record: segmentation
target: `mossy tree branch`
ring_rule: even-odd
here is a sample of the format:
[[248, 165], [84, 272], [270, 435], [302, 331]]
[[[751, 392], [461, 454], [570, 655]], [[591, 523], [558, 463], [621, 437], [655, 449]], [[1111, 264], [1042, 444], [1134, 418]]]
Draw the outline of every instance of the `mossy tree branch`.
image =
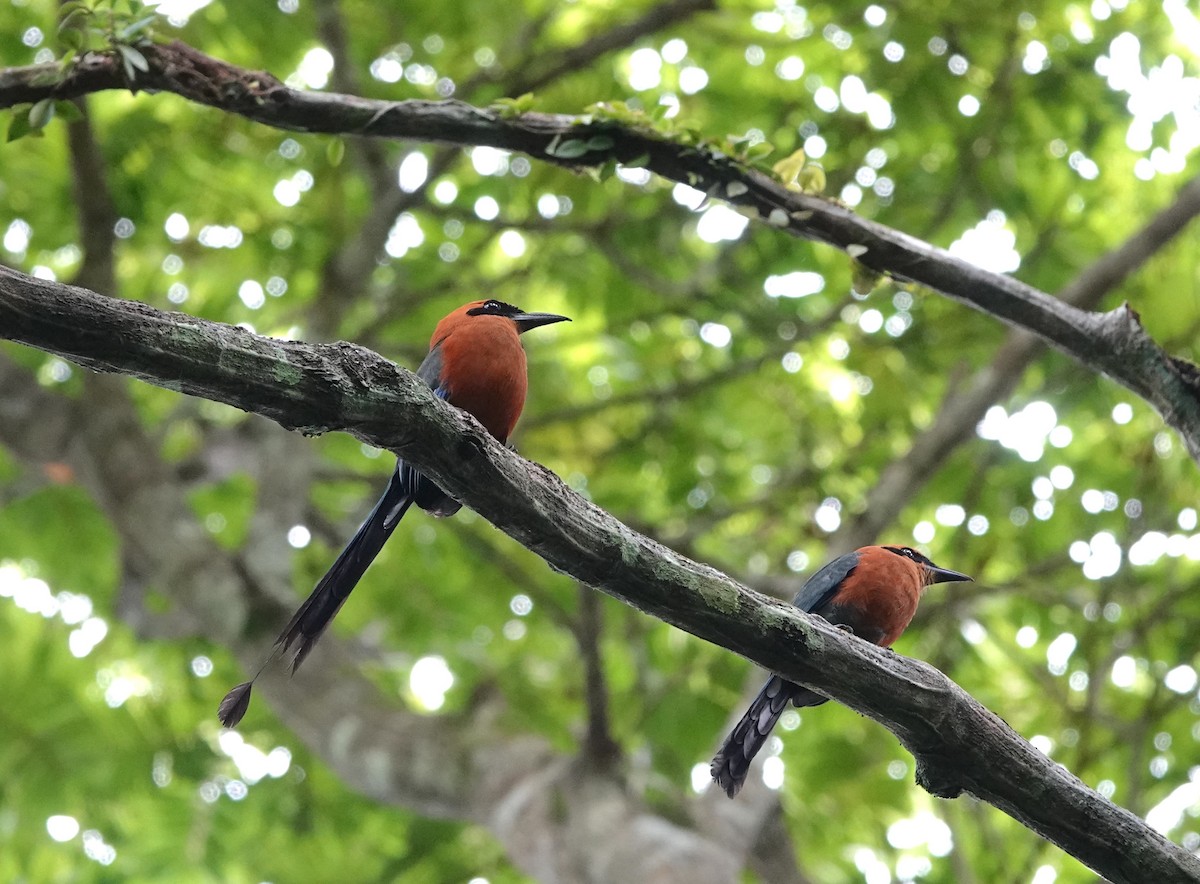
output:
[[58, 354], [91, 369], [131, 375], [166, 388], [223, 402], [307, 433], [340, 430], [413, 461], [452, 494], [557, 569], [651, 615], [736, 652], [789, 679], [815, 688], [886, 725], [916, 757], [918, 782], [935, 795], [953, 797], [964, 791], [988, 801], [1113, 881], [1200, 879], [1200, 861], [1091, 789], [1034, 748], [937, 670], [845, 635], [829, 624], [747, 589], [716, 570], [690, 560], [641, 535], [575, 493], [546, 469], [524, 460], [489, 436], [473, 418], [437, 399], [415, 375], [362, 348], [344, 342], [316, 345], [265, 338], [241, 329], [34, 278], [0, 266], [0, 336]]
[[[1126, 304], [1107, 313], [1080, 309], [1010, 277], [978, 268], [928, 243], [869, 220], [826, 198], [793, 191], [769, 176], [702, 145], [684, 144], [647, 127], [611, 119], [484, 109], [454, 101], [389, 101], [290, 89], [269, 73], [244, 70], [177, 41], [140, 47], [150, 68], [131, 87], [166, 92], [274, 127], [288, 130], [503, 148], [574, 169], [597, 168], [613, 162], [639, 165], [665, 178], [687, 184], [725, 200], [794, 236], [819, 240], [843, 250], [872, 271], [921, 284], [1033, 334], [1097, 372], [1104, 373], [1146, 400], [1180, 435], [1194, 460], [1200, 463], [1200, 367], [1166, 352], [1144, 332], [1137, 313]], [[101, 90], [131, 88], [116, 54], [89, 54], [62, 77], [54, 64], [0, 70], [0, 109], [47, 98], [71, 98]], [[1193, 181], [1179, 195], [1180, 210], [1194, 215], [1200, 203], [1200, 181]]]

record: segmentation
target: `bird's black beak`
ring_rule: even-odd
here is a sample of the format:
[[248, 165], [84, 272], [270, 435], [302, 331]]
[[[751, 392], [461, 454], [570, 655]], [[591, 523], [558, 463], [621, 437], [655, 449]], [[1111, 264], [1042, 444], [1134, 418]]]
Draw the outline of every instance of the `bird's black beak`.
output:
[[510, 317], [517, 327], [519, 334], [538, 327], [565, 321], [571, 321], [569, 317], [548, 313], [535, 313], [519, 312]]
[[929, 564], [925, 566], [929, 576], [929, 583], [969, 581], [973, 582], [973, 578], [967, 574]]

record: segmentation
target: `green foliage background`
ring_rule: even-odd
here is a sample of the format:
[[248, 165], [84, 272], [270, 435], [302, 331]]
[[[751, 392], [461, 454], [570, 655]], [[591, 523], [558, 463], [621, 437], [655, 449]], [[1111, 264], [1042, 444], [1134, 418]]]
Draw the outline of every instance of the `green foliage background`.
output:
[[[785, 592], [829, 556], [829, 507], [850, 523], [885, 467], [905, 452], [963, 382], [988, 365], [1008, 331], [993, 319], [927, 292], [884, 283], [866, 297], [853, 297], [847, 256], [752, 223], [735, 239], [710, 243], [669, 182], [596, 181], [514, 155], [483, 175], [488, 157], [407, 144], [362, 143], [269, 130], [168, 95], [105, 93], [87, 102], [120, 226], [115, 262], [120, 296], [284, 336], [355, 340], [415, 368], [437, 318], [464, 301], [486, 295], [575, 320], [529, 336], [531, 398], [514, 442], [622, 520], [753, 585]], [[766, 139], [779, 159], [822, 137], [828, 189], [867, 216], [945, 247], [989, 216], [1015, 237], [1020, 279], [1052, 293], [1139, 228], [1195, 170], [1196, 120], [1168, 105], [1173, 88], [1198, 94], [1195, 4], [1077, 2], [774, 5], [733, 0], [563, 75], [536, 91], [536, 108], [576, 114], [598, 100], [680, 105], [675, 121], [708, 137]], [[239, 733], [255, 747], [292, 753], [286, 772], [243, 787], [212, 712], [241, 671], [224, 648], [198, 638], [143, 641], [117, 613], [123, 571], [120, 534], [68, 474], [0, 448], [0, 733], [0, 878], [14, 881], [525, 880], [485, 830], [378, 805], [348, 789], [258, 702]], [[976, 574], [978, 585], [934, 589], [898, 650], [934, 663], [1083, 779], [1143, 816], [1171, 795], [1188, 813], [1166, 816], [1170, 838], [1199, 847], [1200, 708], [1194, 674], [1200, 610], [1195, 466], [1149, 407], [1055, 352], [1026, 370], [1005, 410], [1049, 402], [1060, 433], [1034, 458], [974, 434], [921, 483], [880, 541], [922, 544], [939, 563]], [[586, 716], [579, 651], [568, 627], [578, 619], [579, 588], [468, 512], [443, 523], [410, 516], [339, 618], [338, 635], [369, 633], [380, 687], [409, 704], [408, 671], [424, 655], [441, 655], [455, 676], [445, 709], [464, 710], [483, 685], [506, 698], [505, 726], [575, 752]], [[215, 56], [286, 79], [310, 68], [338, 15], [347, 39], [338, 75], [372, 98], [455, 97], [486, 106], [518, 75], [650, 8], [629, 2], [212, 3], [157, 28]], [[914, 786], [911, 759], [881, 727], [831, 703], [783, 731], [781, 800], [804, 873], [816, 880], [975, 881], [1091, 881], [1084, 868], [988, 806], [933, 800]], [[629, 780], [667, 815], [680, 806], [753, 677], [744, 661], [604, 599], [600, 649]], [[130, 382], [142, 418], [202, 522], [225, 549], [240, 549], [262, 488], [254, 471], [205, 469], [248, 419], [238, 412]], [[64, 126], [0, 147], [0, 261], [69, 281], [83, 259]], [[293, 554], [296, 598], [308, 591], [383, 484], [391, 459], [335, 435], [311, 440], [309, 545]], [[1197, 360], [1198, 240], [1191, 232], [1149, 262], [1103, 306], [1129, 301], [1169, 352]], [[339, 275], [381, 193], [365, 170], [417, 154], [442, 168], [404, 207], [411, 248], [377, 252]], [[55, 3], [0, 0], [0, 63], [16, 66], [53, 56]], [[1139, 106], [1098, 72], [1129, 33], [1164, 108], [1145, 143], [1129, 135]], [[8, 344], [0, 354], [25, 366], [53, 396], [81, 395], [80, 369]], [[844, 106], [849, 75], [890, 104], [895, 124], [880, 129]], [[108, 632], [81, 658], [68, 645], [83, 623], [63, 592], [86, 597]], [[1090, 580], [1078, 562], [1103, 531], [1124, 553], [1116, 573]], [[767, 297], [768, 277], [819, 272], [822, 290], [803, 298]], [[1150, 531], [1168, 535], [1165, 553], [1131, 565], [1130, 547]], [[638, 90], [630, 83], [648, 49], [662, 53], [659, 83]], [[60, 844], [46, 834], [50, 816], [73, 816], [86, 833]], [[206, 226], [240, 230], [236, 248], [206, 247]], [[821, 88], [843, 97], [838, 109], [819, 109]], [[187, 218], [186, 235], [168, 236], [173, 214]], [[533, 601], [524, 617], [509, 608], [518, 593]], [[483, 198], [499, 206], [494, 220], [479, 217]], [[1088, 489], [1110, 495], [1095, 512]], [[279, 181], [298, 191], [281, 203]]]

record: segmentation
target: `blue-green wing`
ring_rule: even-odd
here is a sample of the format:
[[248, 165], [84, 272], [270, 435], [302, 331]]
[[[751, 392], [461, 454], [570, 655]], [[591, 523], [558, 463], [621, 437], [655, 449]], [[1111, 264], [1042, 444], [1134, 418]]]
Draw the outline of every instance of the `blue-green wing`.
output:
[[860, 556], [856, 551], [843, 555], [825, 565], [808, 580], [794, 598], [793, 604], [806, 612], [817, 612], [828, 602], [842, 582], [852, 573], [858, 562]]
[[[461, 506], [446, 494], [433, 482], [404, 460], [400, 458], [397, 463], [398, 482], [406, 495], [422, 509], [439, 516], [448, 516], [456, 512]], [[450, 394], [449, 387], [442, 381], [443, 359], [440, 344], [431, 349], [415, 373], [429, 385], [440, 398], [448, 399]]]

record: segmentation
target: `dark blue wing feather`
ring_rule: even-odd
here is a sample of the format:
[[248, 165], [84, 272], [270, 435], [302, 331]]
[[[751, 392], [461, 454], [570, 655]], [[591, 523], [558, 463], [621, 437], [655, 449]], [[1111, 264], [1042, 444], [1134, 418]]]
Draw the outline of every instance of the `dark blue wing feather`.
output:
[[[419, 508], [438, 516], [450, 516], [462, 507], [432, 481], [402, 459], [397, 460], [397, 470], [400, 485]], [[440, 343], [432, 348], [415, 373], [430, 386], [438, 397], [448, 401], [450, 394], [449, 388], [442, 379], [443, 359]]]
[[[711, 774], [721, 788], [731, 797], [737, 794], [746, 779], [753, 759], [765, 743], [771, 731], [789, 703], [799, 707], [817, 706], [827, 702], [827, 698], [815, 691], [787, 681], [773, 675], [729, 736], [713, 760], [710, 768]], [[805, 612], [823, 614], [841, 584], [853, 571], [859, 560], [858, 552], [851, 552], [831, 561], [811, 576], [794, 598], [793, 603]], [[830, 612], [835, 623], [837, 612], [835, 608]]]
[[442, 381], [443, 357], [440, 342], [430, 350], [416, 371], [417, 376], [423, 380], [443, 398], [447, 398], [447, 394], [442, 392], [441, 388], [445, 386]]
[[794, 598], [793, 604], [805, 612], [818, 612], [832, 597], [841, 583], [846, 579], [858, 564], [859, 555], [856, 551], [843, 555], [825, 565], [808, 580]]

